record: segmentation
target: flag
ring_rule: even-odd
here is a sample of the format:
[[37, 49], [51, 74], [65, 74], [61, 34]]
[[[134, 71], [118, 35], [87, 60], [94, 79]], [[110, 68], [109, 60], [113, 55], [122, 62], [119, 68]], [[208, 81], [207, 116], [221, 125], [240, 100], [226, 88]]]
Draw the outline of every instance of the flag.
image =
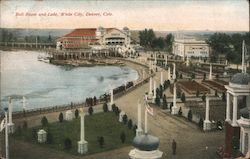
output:
[[151, 107], [147, 104], [146, 106], [146, 110], [149, 114], [153, 116], [153, 108]]
[[5, 119], [7, 118], [4, 118], [1, 122], [0, 127], [0, 131], [1, 133], [4, 128], [5, 128], [6, 123]]

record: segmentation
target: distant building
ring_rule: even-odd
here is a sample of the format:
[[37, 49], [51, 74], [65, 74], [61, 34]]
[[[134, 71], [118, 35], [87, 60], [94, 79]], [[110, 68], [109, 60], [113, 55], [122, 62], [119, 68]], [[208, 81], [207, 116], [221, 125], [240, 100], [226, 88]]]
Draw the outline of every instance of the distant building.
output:
[[176, 39], [173, 44], [173, 54], [183, 57], [209, 57], [209, 48], [208, 44], [204, 41], [200, 41], [193, 39], [187, 39], [183, 38], [185, 39]]
[[80, 49], [101, 48], [114, 48], [118, 46], [129, 47], [131, 42], [130, 34], [130, 30], [126, 27], [124, 27], [122, 31], [116, 28], [107, 28], [99, 27], [97, 28], [84, 28], [76, 29], [60, 38], [57, 41], [57, 49], [59, 50], [76, 49]]

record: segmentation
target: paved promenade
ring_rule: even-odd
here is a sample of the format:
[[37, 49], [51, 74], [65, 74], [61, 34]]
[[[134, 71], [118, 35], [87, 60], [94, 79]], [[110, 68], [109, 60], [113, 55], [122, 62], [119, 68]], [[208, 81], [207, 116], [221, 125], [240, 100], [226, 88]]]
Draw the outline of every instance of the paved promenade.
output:
[[[194, 124], [189, 122], [185, 119], [162, 112], [158, 107], [154, 107], [154, 116], [148, 116], [148, 122], [149, 133], [150, 133], [160, 138], [160, 150], [164, 152], [163, 158], [176, 158], [195, 159], [193, 158], [202, 159], [212, 159], [216, 158], [215, 150], [219, 146], [223, 145], [224, 141], [224, 132], [222, 131], [205, 133], [199, 130], [199, 128]], [[50, 159], [55, 158], [59, 158], [63, 159], [70, 158], [75, 159], [73, 158], [100, 159], [104, 158], [113, 159], [129, 159], [128, 154], [132, 147], [126, 147], [119, 149], [83, 157], [84, 156], [72, 156], [63, 152], [58, 152], [58, 151], [19, 141], [11, 141], [11, 154], [12, 158], [16, 158], [25, 159], [31, 158], [42, 159], [41, 155], [46, 154], [46, 158]], [[143, 100], [144, 93], [148, 91], [149, 87], [149, 83], [146, 83], [134, 90], [126, 94], [119, 98], [114, 101], [117, 106], [124, 111], [125, 111], [129, 118], [131, 118], [133, 122], [137, 122], [137, 103], [138, 99]], [[39, 116], [34, 116], [22, 120], [27, 120], [29, 126], [39, 125], [42, 115]], [[175, 139], [177, 143], [177, 155], [173, 156], [171, 152], [171, 145], [172, 139]], [[57, 121], [59, 112], [54, 112], [46, 115], [49, 121]], [[157, 72], [154, 78], [157, 82], [158, 87], [160, 80], [160, 72]], [[167, 71], [164, 71], [164, 81], [167, 76]], [[144, 125], [144, 113], [142, 113], [142, 121]], [[94, 109], [100, 109], [101, 106], [98, 106]], [[33, 154], [29, 154], [30, 151]], [[32, 147], [32, 150], [29, 149]], [[144, 111], [144, 105], [143, 108]]]

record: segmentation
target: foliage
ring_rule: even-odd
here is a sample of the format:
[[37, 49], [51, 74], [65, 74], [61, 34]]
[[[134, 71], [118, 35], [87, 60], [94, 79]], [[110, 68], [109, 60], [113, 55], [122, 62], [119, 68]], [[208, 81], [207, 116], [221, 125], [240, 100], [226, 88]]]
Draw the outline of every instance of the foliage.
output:
[[200, 129], [203, 129], [203, 124], [204, 122], [202, 118], [201, 119], [200, 117], [199, 122], [198, 124]]
[[104, 112], [108, 112], [108, 107], [107, 103], [104, 103], [103, 106], [103, 110]]
[[98, 137], [97, 136], [97, 140], [98, 142], [100, 147], [103, 148], [104, 142], [104, 137], [102, 136]]
[[70, 138], [65, 138], [64, 143], [64, 149], [66, 150], [70, 150], [72, 147], [72, 142]]
[[126, 139], [126, 136], [124, 132], [122, 132], [120, 136], [121, 142], [124, 143]]
[[191, 79], [195, 79], [195, 74], [193, 72], [191, 75]]
[[124, 115], [123, 115], [122, 119], [124, 124], [127, 124], [128, 120], [128, 118], [126, 114]]
[[166, 97], [165, 93], [163, 97], [162, 109], [167, 109], [168, 107]]
[[133, 127], [133, 131], [135, 135], [136, 134], [137, 126], [138, 125], [134, 125]]
[[42, 120], [41, 118], [41, 123], [43, 127], [47, 126], [48, 125], [48, 121], [46, 117], [47, 116], [43, 116]]
[[219, 91], [215, 90], [215, 96], [218, 97], [218, 92]]
[[203, 94], [202, 97], [201, 96], [203, 103], [206, 99], [206, 98], [205, 94]]
[[224, 91], [222, 94], [222, 101], [226, 101], [226, 96]]
[[35, 142], [37, 139], [37, 132], [35, 128], [32, 128], [32, 138]]
[[128, 128], [131, 129], [132, 127], [132, 120], [130, 118], [128, 121]]
[[188, 115], [188, 120], [191, 121], [192, 121], [192, 112], [193, 111], [189, 110]]
[[114, 113], [116, 109], [116, 105], [114, 104], [112, 104], [112, 110]]
[[181, 95], [181, 101], [185, 103], [186, 101], [185, 93], [183, 92]]
[[203, 76], [203, 81], [206, 80], [206, 73], [204, 73]]
[[90, 115], [94, 114], [93, 113], [93, 107], [91, 105], [88, 109], [89, 116]]
[[79, 116], [79, 110], [77, 108], [75, 111], [75, 118], [78, 118]]
[[196, 92], [196, 97], [200, 97], [199, 96], [200, 93], [198, 89]]
[[63, 113], [62, 112], [59, 114], [59, 118], [58, 118], [60, 123], [63, 122]]
[[155, 104], [159, 106], [160, 106], [160, 100], [159, 96], [156, 96], [155, 100]]
[[182, 116], [182, 108], [180, 106], [178, 113], [179, 116]]

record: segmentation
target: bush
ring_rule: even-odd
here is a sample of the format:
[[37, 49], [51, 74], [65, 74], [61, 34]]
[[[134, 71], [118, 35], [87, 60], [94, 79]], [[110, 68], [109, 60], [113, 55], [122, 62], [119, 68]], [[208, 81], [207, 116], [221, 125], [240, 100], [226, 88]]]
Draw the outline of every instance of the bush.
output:
[[206, 97], [204, 93], [202, 97], [201, 96], [203, 103], [206, 99]]
[[70, 138], [65, 138], [64, 143], [64, 149], [66, 150], [70, 150], [72, 147], [72, 142]]
[[138, 125], [134, 125], [133, 127], [133, 131], [135, 135], [136, 134], [137, 126]]
[[63, 122], [63, 113], [62, 112], [59, 114], [59, 118], [58, 118], [60, 123]]
[[100, 147], [102, 148], [104, 144], [104, 137], [102, 136], [98, 137], [97, 136], [97, 140], [98, 142]]
[[93, 113], [93, 109], [91, 105], [88, 109], [89, 116], [90, 115], [94, 114]]
[[107, 103], [104, 103], [103, 106], [103, 110], [104, 112], [108, 112], [108, 107]]
[[35, 128], [32, 128], [32, 140], [36, 141], [37, 139], [37, 132]]
[[191, 121], [192, 121], [192, 112], [193, 111], [189, 110], [188, 115], [188, 120]]
[[23, 128], [25, 131], [28, 127], [27, 121], [24, 121], [23, 124]]
[[182, 109], [181, 106], [178, 112], [178, 115], [181, 116], [182, 116]]
[[131, 129], [132, 127], [132, 120], [130, 118], [128, 121], [128, 128]]
[[126, 139], [126, 136], [124, 132], [122, 132], [120, 136], [121, 142], [124, 143]]
[[77, 108], [75, 111], [75, 118], [78, 118], [79, 116], [79, 110]]
[[200, 97], [199, 96], [200, 93], [198, 89], [196, 92], [196, 97]]
[[43, 127], [47, 126], [48, 125], [48, 121], [46, 117], [44, 116], [41, 121]]
[[128, 118], [126, 114], [122, 116], [124, 117], [121, 119], [123, 119], [123, 123], [126, 124], [127, 124], [127, 119], [128, 121], [127, 117]]
[[224, 91], [222, 94], [222, 101], [226, 101], [226, 96]]
[[215, 90], [215, 96], [218, 97], [218, 92], [219, 91]]
[[112, 111], [115, 112], [116, 110], [116, 105], [114, 104], [112, 104]]
[[184, 103], [186, 100], [184, 91], [181, 95], [181, 101]]
[[155, 104], [158, 106], [160, 106], [160, 100], [159, 96], [156, 96], [155, 100]]
[[203, 76], [203, 81], [206, 80], [206, 73], [204, 73]]
[[167, 109], [168, 107], [166, 99], [166, 96], [164, 94], [165, 98], [163, 97], [162, 109]]
[[201, 130], [202, 128], [203, 130], [203, 124], [204, 122], [202, 118], [201, 117], [198, 124]]

